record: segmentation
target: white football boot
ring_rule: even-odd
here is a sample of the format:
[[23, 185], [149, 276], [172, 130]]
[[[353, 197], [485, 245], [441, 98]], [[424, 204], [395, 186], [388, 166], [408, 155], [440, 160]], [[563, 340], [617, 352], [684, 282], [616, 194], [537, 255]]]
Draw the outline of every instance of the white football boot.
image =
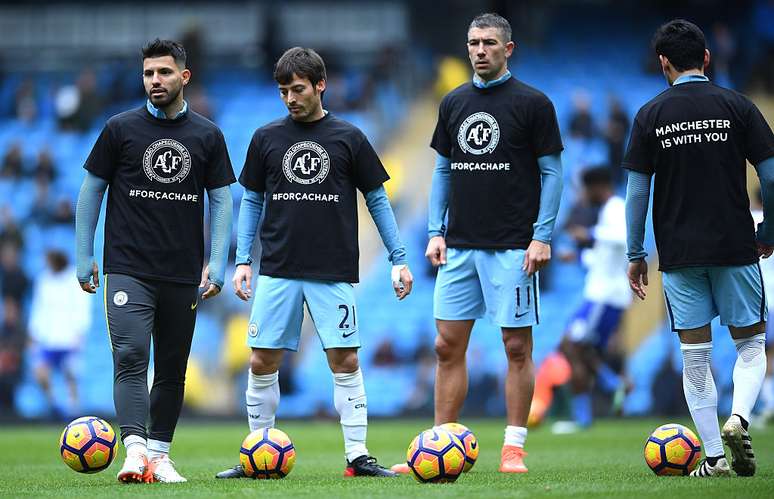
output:
[[756, 459], [751, 444], [751, 440], [748, 431], [744, 429], [740, 417], [732, 414], [722, 428], [722, 438], [726, 446], [728, 446], [732, 455], [731, 466], [736, 473], [741, 476], [754, 476], [756, 469]]
[[730, 468], [725, 457], [720, 457], [714, 466], [710, 466], [706, 460], [702, 460], [700, 465], [690, 473], [690, 476], [695, 477], [731, 477]]
[[153, 458], [149, 463], [149, 467], [151, 482], [170, 483], [183, 483], [188, 480], [179, 474], [174, 467], [174, 462], [166, 455]]
[[147, 481], [148, 462], [145, 454], [138, 452], [131, 453], [127, 453], [123, 466], [117, 475], [117, 479], [121, 482], [126, 483], [142, 483]]

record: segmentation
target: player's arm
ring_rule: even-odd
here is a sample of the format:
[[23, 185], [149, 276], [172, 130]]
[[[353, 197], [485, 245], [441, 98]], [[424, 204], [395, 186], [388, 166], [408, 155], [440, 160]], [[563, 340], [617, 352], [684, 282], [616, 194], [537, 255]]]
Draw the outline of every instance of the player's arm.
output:
[[626, 200], [627, 254], [629, 262], [628, 275], [630, 287], [640, 299], [644, 299], [646, 294], [644, 287], [648, 285], [648, 268], [646, 260], [647, 254], [644, 249], [645, 228], [650, 196], [651, 175], [630, 169], [628, 177]]
[[538, 216], [537, 220], [533, 225], [533, 238], [526, 252], [522, 268], [530, 275], [541, 269], [550, 261], [551, 255], [550, 244], [559, 208], [563, 186], [561, 157], [560, 153], [538, 157], [538, 161], [541, 177], [541, 191]]
[[[232, 281], [236, 295], [245, 302], [251, 297], [251, 284], [252, 276], [251, 265], [252, 261], [251, 254], [253, 244], [263, 210], [265, 196], [263, 192], [258, 192], [245, 188], [240, 204], [237, 228], [236, 268]], [[243, 282], [246, 284], [243, 290]]]
[[765, 160], [758, 163], [755, 167], [759, 178], [761, 190], [761, 196], [763, 204], [764, 220], [758, 225], [756, 237], [759, 255], [764, 258], [768, 258], [774, 250], [774, 223], [771, 222], [774, 217], [774, 155]]
[[426, 251], [426, 256], [433, 266], [438, 266], [446, 263], [445, 227], [444, 222], [448, 209], [448, 203], [451, 180], [451, 163], [448, 157], [438, 154], [432, 177], [429, 203], [428, 230], [429, 241]]
[[209, 261], [203, 272], [200, 287], [208, 287], [202, 296], [205, 300], [218, 294], [223, 286], [232, 230], [233, 202], [230, 185], [206, 190], [209, 198], [210, 215], [211, 249]]
[[408, 267], [405, 247], [401, 241], [396, 220], [386, 192], [382, 185], [365, 194], [366, 205], [377, 228], [383, 243], [388, 252], [388, 258], [392, 265], [391, 280], [397, 297], [401, 300], [411, 293], [413, 282], [413, 277]]
[[79, 193], [76, 210], [76, 272], [78, 281], [83, 291], [94, 294], [99, 284], [99, 272], [97, 264], [94, 258], [94, 237], [103, 197], [108, 185], [107, 181], [87, 171]]

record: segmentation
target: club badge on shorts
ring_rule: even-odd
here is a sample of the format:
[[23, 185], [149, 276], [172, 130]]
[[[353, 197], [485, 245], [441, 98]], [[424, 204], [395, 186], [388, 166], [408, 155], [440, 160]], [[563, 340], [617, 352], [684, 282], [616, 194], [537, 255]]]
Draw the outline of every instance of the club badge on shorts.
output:
[[251, 323], [248, 328], [248, 335], [251, 337], [256, 337], [258, 334], [258, 328], [256, 324], [255, 323]]
[[114, 294], [113, 299], [113, 303], [117, 306], [121, 306], [125, 305], [128, 301], [128, 296], [126, 292], [124, 291], [118, 291]]

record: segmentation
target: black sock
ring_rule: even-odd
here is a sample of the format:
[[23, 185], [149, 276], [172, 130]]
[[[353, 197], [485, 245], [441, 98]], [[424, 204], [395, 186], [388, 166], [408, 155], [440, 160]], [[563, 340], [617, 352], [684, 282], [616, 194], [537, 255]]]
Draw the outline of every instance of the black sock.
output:
[[749, 426], [749, 422], [738, 414], [734, 414], [737, 416], [738, 416], [745, 431], [747, 431]]
[[721, 456], [711, 457], [706, 457], [706, 460], [707, 464], [713, 467], [717, 464], [717, 462], [720, 458], [724, 457], [722, 454]]

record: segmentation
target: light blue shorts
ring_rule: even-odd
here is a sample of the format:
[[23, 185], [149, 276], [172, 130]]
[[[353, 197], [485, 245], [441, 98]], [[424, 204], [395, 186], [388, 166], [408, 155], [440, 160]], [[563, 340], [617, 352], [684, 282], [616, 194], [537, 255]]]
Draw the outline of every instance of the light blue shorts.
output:
[[303, 315], [303, 306], [306, 305], [324, 349], [335, 348], [360, 348], [353, 284], [343, 282], [324, 281], [281, 278], [259, 275], [248, 328], [247, 345], [253, 348], [298, 350]]
[[686, 268], [663, 272], [662, 277], [667, 309], [673, 331], [699, 328], [708, 324], [719, 315], [721, 324], [725, 326], [744, 327], [756, 324], [767, 319], [768, 312], [760, 269], [757, 263], [744, 266], [714, 266]]
[[539, 323], [539, 301], [538, 274], [530, 276], [521, 269], [526, 250], [495, 250], [447, 248], [447, 264], [439, 266], [434, 295], [434, 315], [436, 319], [447, 320], [474, 320], [487, 316], [496, 326], [508, 328], [525, 327]]

